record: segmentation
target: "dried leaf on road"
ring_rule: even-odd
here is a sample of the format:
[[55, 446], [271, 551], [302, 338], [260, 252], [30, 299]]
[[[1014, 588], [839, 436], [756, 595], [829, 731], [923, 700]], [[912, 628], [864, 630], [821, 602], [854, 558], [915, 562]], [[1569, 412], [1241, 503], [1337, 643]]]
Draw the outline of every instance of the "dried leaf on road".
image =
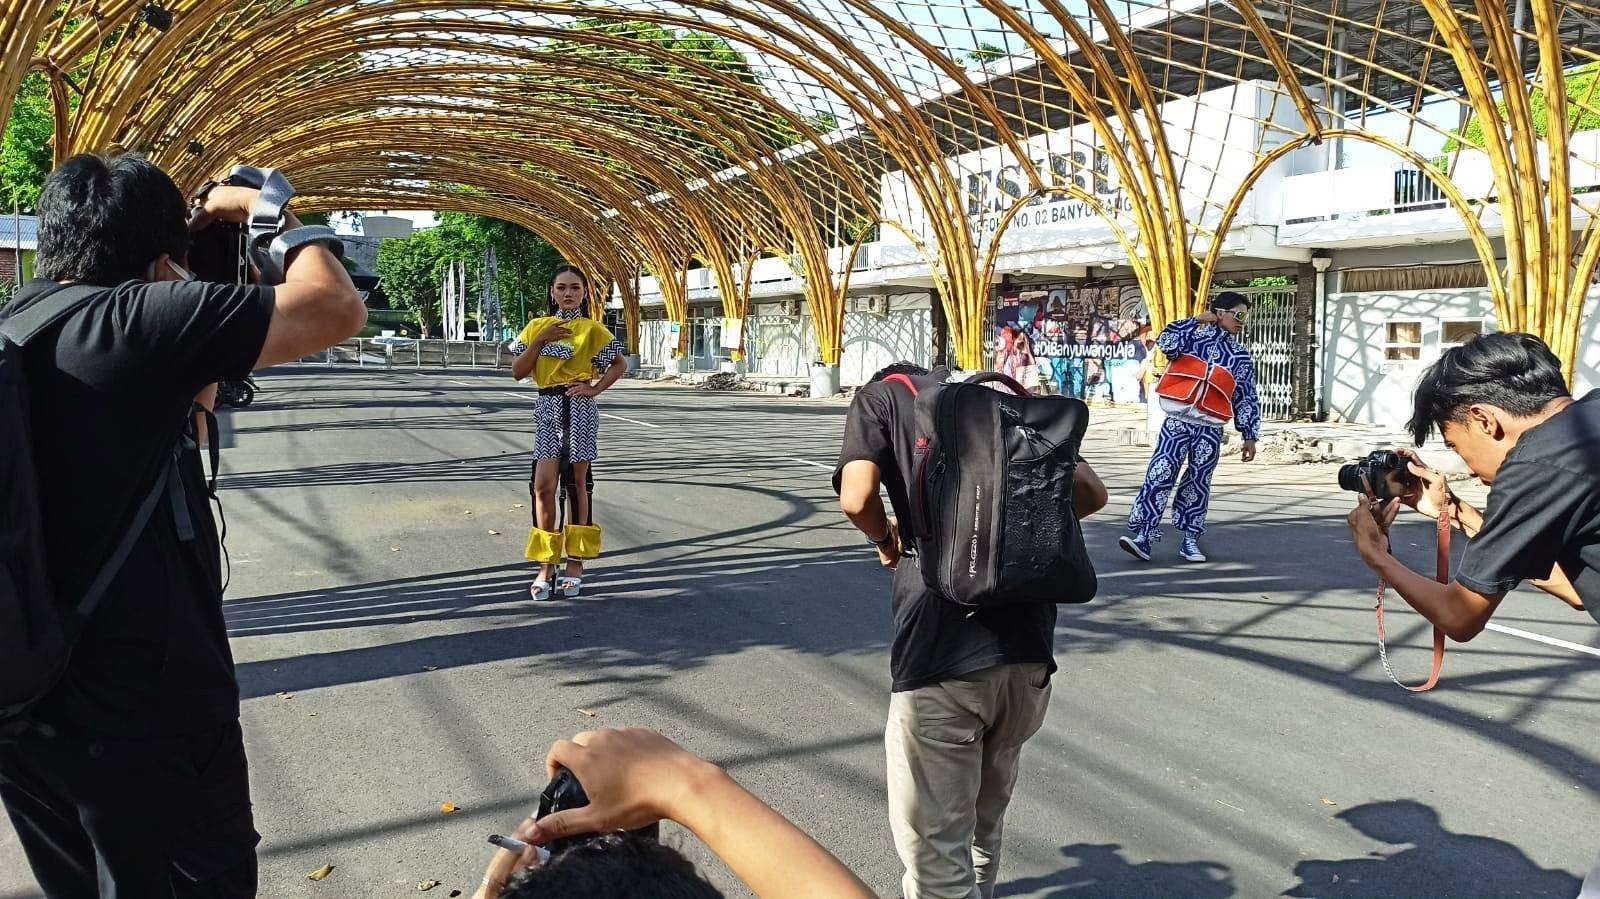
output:
[[442, 882], [435, 880], [426, 880], [418, 882], [417, 887], [418, 891], [427, 891], [439, 886]]
[[512, 508], [516, 509], [520, 509], [524, 507], [524, 504], [520, 503], [515, 503]]
[[586, 717], [591, 718], [597, 717], [597, 713], [593, 711], [581, 708], [575, 709]]
[[294, 698], [295, 694], [287, 692], [279, 692], [275, 695], [281, 700], [286, 700]]
[[392, 545], [390, 548], [392, 552], [399, 552], [401, 548], [396, 545]]
[[1330, 806], [1336, 806], [1337, 803], [1325, 797], [1320, 800], [1323, 805]]
[[500, 531], [491, 529], [487, 533], [492, 536], [496, 536], [500, 535]]
[[447, 814], [453, 813], [459, 810], [455, 804], [450, 802], [442, 802], [440, 806], [440, 812]]
[[473, 514], [472, 510], [465, 510], [463, 514], [468, 515], [469, 515]]
[[423, 666], [422, 671], [427, 672], [437, 671], [439, 666], [426, 665], [428, 666]]
[[311, 872], [306, 875], [307, 879], [314, 881], [320, 881], [326, 878], [334, 870], [335, 866], [327, 864]]

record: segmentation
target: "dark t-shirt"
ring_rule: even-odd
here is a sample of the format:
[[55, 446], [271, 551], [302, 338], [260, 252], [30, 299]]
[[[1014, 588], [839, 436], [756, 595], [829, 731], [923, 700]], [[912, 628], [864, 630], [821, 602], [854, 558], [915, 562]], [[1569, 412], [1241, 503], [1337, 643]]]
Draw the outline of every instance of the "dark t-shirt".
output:
[[1600, 621], [1600, 391], [1594, 391], [1521, 436], [1496, 474], [1478, 535], [1469, 541], [1456, 581], [1485, 595], [1507, 592], [1525, 580], [1543, 579], [1558, 564], [1573, 584], [1591, 615]]
[[[63, 603], [76, 603], [119, 541], [186, 428], [191, 401], [207, 384], [245, 376], [260, 355], [273, 309], [272, 289], [200, 283], [130, 281], [113, 288], [26, 349], [28, 388], [49, 573]], [[238, 691], [222, 613], [218, 539], [204, 489], [199, 453], [190, 448], [179, 462], [197, 539], [181, 542], [171, 504], [162, 501], [83, 633], [62, 683], [38, 707], [38, 717], [65, 730], [130, 737], [169, 736], [205, 730], [238, 717]], [[25, 286], [15, 302], [26, 303], [54, 285], [37, 281]]]
[[[1045, 663], [1054, 672], [1053, 640], [1057, 611], [1053, 604], [1032, 603], [986, 608], [973, 613], [926, 589], [916, 556], [907, 556], [895, 571], [892, 592], [893, 643], [891, 649], [892, 691], [911, 690], [1001, 664]], [[914, 400], [904, 385], [879, 382], [862, 387], [850, 407], [834, 483], [837, 491], [844, 467], [854, 460], [876, 463], [897, 518], [903, 523], [911, 519], [906, 485], [912, 480]]]

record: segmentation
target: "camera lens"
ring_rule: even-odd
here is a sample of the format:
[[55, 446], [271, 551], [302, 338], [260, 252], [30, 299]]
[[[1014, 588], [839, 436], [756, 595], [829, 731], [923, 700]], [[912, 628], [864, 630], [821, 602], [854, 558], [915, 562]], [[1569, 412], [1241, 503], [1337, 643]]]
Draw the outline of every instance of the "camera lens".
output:
[[1341, 489], [1348, 491], [1362, 493], [1366, 491], [1366, 486], [1363, 482], [1362, 478], [1364, 463], [1350, 463], [1340, 467], [1338, 474], [1338, 484]]

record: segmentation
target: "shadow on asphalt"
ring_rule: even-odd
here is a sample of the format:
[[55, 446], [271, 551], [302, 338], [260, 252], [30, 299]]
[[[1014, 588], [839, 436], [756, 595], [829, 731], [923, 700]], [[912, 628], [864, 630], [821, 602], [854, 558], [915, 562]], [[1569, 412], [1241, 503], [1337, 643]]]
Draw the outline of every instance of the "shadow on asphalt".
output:
[[1580, 878], [1564, 871], [1540, 868], [1513, 844], [1489, 837], [1452, 833], [1443, 827], [1433, 807], [1409, 799], [1370, 803], [1345, 810], [1336, 816], [1364, 835], [1389, 846], [1406, 847], [1397, 852], [1335, 861], [1309, 860], [1298, 863], [1293, 872], [1302, 882], [1282, 895], [1293, 897], [1363, 897], [1367, 899], [1409, 899], [1416, 896], [1571, 897], [1581, 888]]
[[1149, 897], [1186, 897], [1190, 899], [1223, 899], [1236, 893], [1228, 867], [1215, 862], [1131, 862], [1123, 858], [1120, 844], [1094, 844], [1078, 843], [1062, 847], [1060, 853], [1069, 863], [1068, 867], [1046, 876], [1004, 881], [996, 888], [995, 896], [1032, 896], [1038, 899], [1066, 899], [1070, 897], [1095, 897], [1099, 899], [1145, 899]]

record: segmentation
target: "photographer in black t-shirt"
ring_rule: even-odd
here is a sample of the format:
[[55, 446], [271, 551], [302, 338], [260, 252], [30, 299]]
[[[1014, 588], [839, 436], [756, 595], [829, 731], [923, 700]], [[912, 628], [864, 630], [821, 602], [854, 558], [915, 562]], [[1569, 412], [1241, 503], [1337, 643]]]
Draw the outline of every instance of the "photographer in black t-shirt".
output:
[[[177, 457], [182, 501], [160, 502], [82, 633], [64, 677], [34, 710], [35, 728], [0, 749], [0, 794], [39, 884], [48, 896], [233, 897], [256, 894], [255, 844], [236, 684], [221, 606], [220, 554], [199, 456], [183, 438], [195, 436], [190, 403], [210, 385], [324, 349], [354, 335], [365, 323], [366, 310], [344, 267], [327, 247], [311, 242], [289, 253], [284, 280], [276, 288], [195, 282], [184, 266], [189, 245], [187, 203], [167, 174], [137, 154], [70, 158], [49, 176], [39, 199], [38, 280], [24, 286], [12, 303], [24, 309], [67, 282], [104, 287], [104, 291], [25, 348], [24, 359], [49, 575], [62, 604], [76, 602], [131, 527], [139, 504]], [[259, 194], [253, 189], [219, 186], [207, 193], [196, 221], [246, 222]]]
[[[1481, 512], [1452, 494], [1443, 475], [1422, 465], [1413, 452], [1404, 450], [1421, 484], [1407, 496], [1376, 509], [1363, 499], [1349, 517], [1349, 527], [1364, 561], [1421, 614], [1456, 641], [1468, 641], [1481, 632], [1506, 594], [1524, 580], [1600, 619], [1600, 443], [1600, 391], [1575, 401], [1566, 387], [1559, 362], [1543, 342], [1529, 334], [1489, 333], [1451, 350], [1425, 372], [1416, 387], [1410, 430], [1419, 446], [1436, 427], [1446, 443], [1491, 490], [1486, 508]], [[1389, 553], [1385, 532], [1403, 503], [1434, 519], [1442, 512], [1471, 539], [1453, 583], [1442, 584], [1405, 566]]]
[[[970, 612], [926, 589], [916, 557], [904, 555], [896, 520], [888, 515], [879, 493], [882, 486], [899, 517], [909, 512], [907, 485], [913, 478], [914, 404], [910, 390], [882, 379], [896, 372], [920, 377], [930, 373], [909, 363], [898, 363], [876, 374], [852, 402], [834, 481], [843, 512], [876, 549], [881, 565], [895, 570], [892, 591], [891, 703], [886, 731], [890, 823], [894, 842], [906, 870], [902, 883], [904, 899], [993, 896], [999, 861], [1004, 817], [1016, 778], [1021, 747], [1042, 725], [1050, 697], [1056, 605], [1046, 603], [1022, 603]], [[1106, 490], [1088, 464], [1080, 461], [1074, 475], [1072, 500], [1080, 519], [1105, 507]]]

